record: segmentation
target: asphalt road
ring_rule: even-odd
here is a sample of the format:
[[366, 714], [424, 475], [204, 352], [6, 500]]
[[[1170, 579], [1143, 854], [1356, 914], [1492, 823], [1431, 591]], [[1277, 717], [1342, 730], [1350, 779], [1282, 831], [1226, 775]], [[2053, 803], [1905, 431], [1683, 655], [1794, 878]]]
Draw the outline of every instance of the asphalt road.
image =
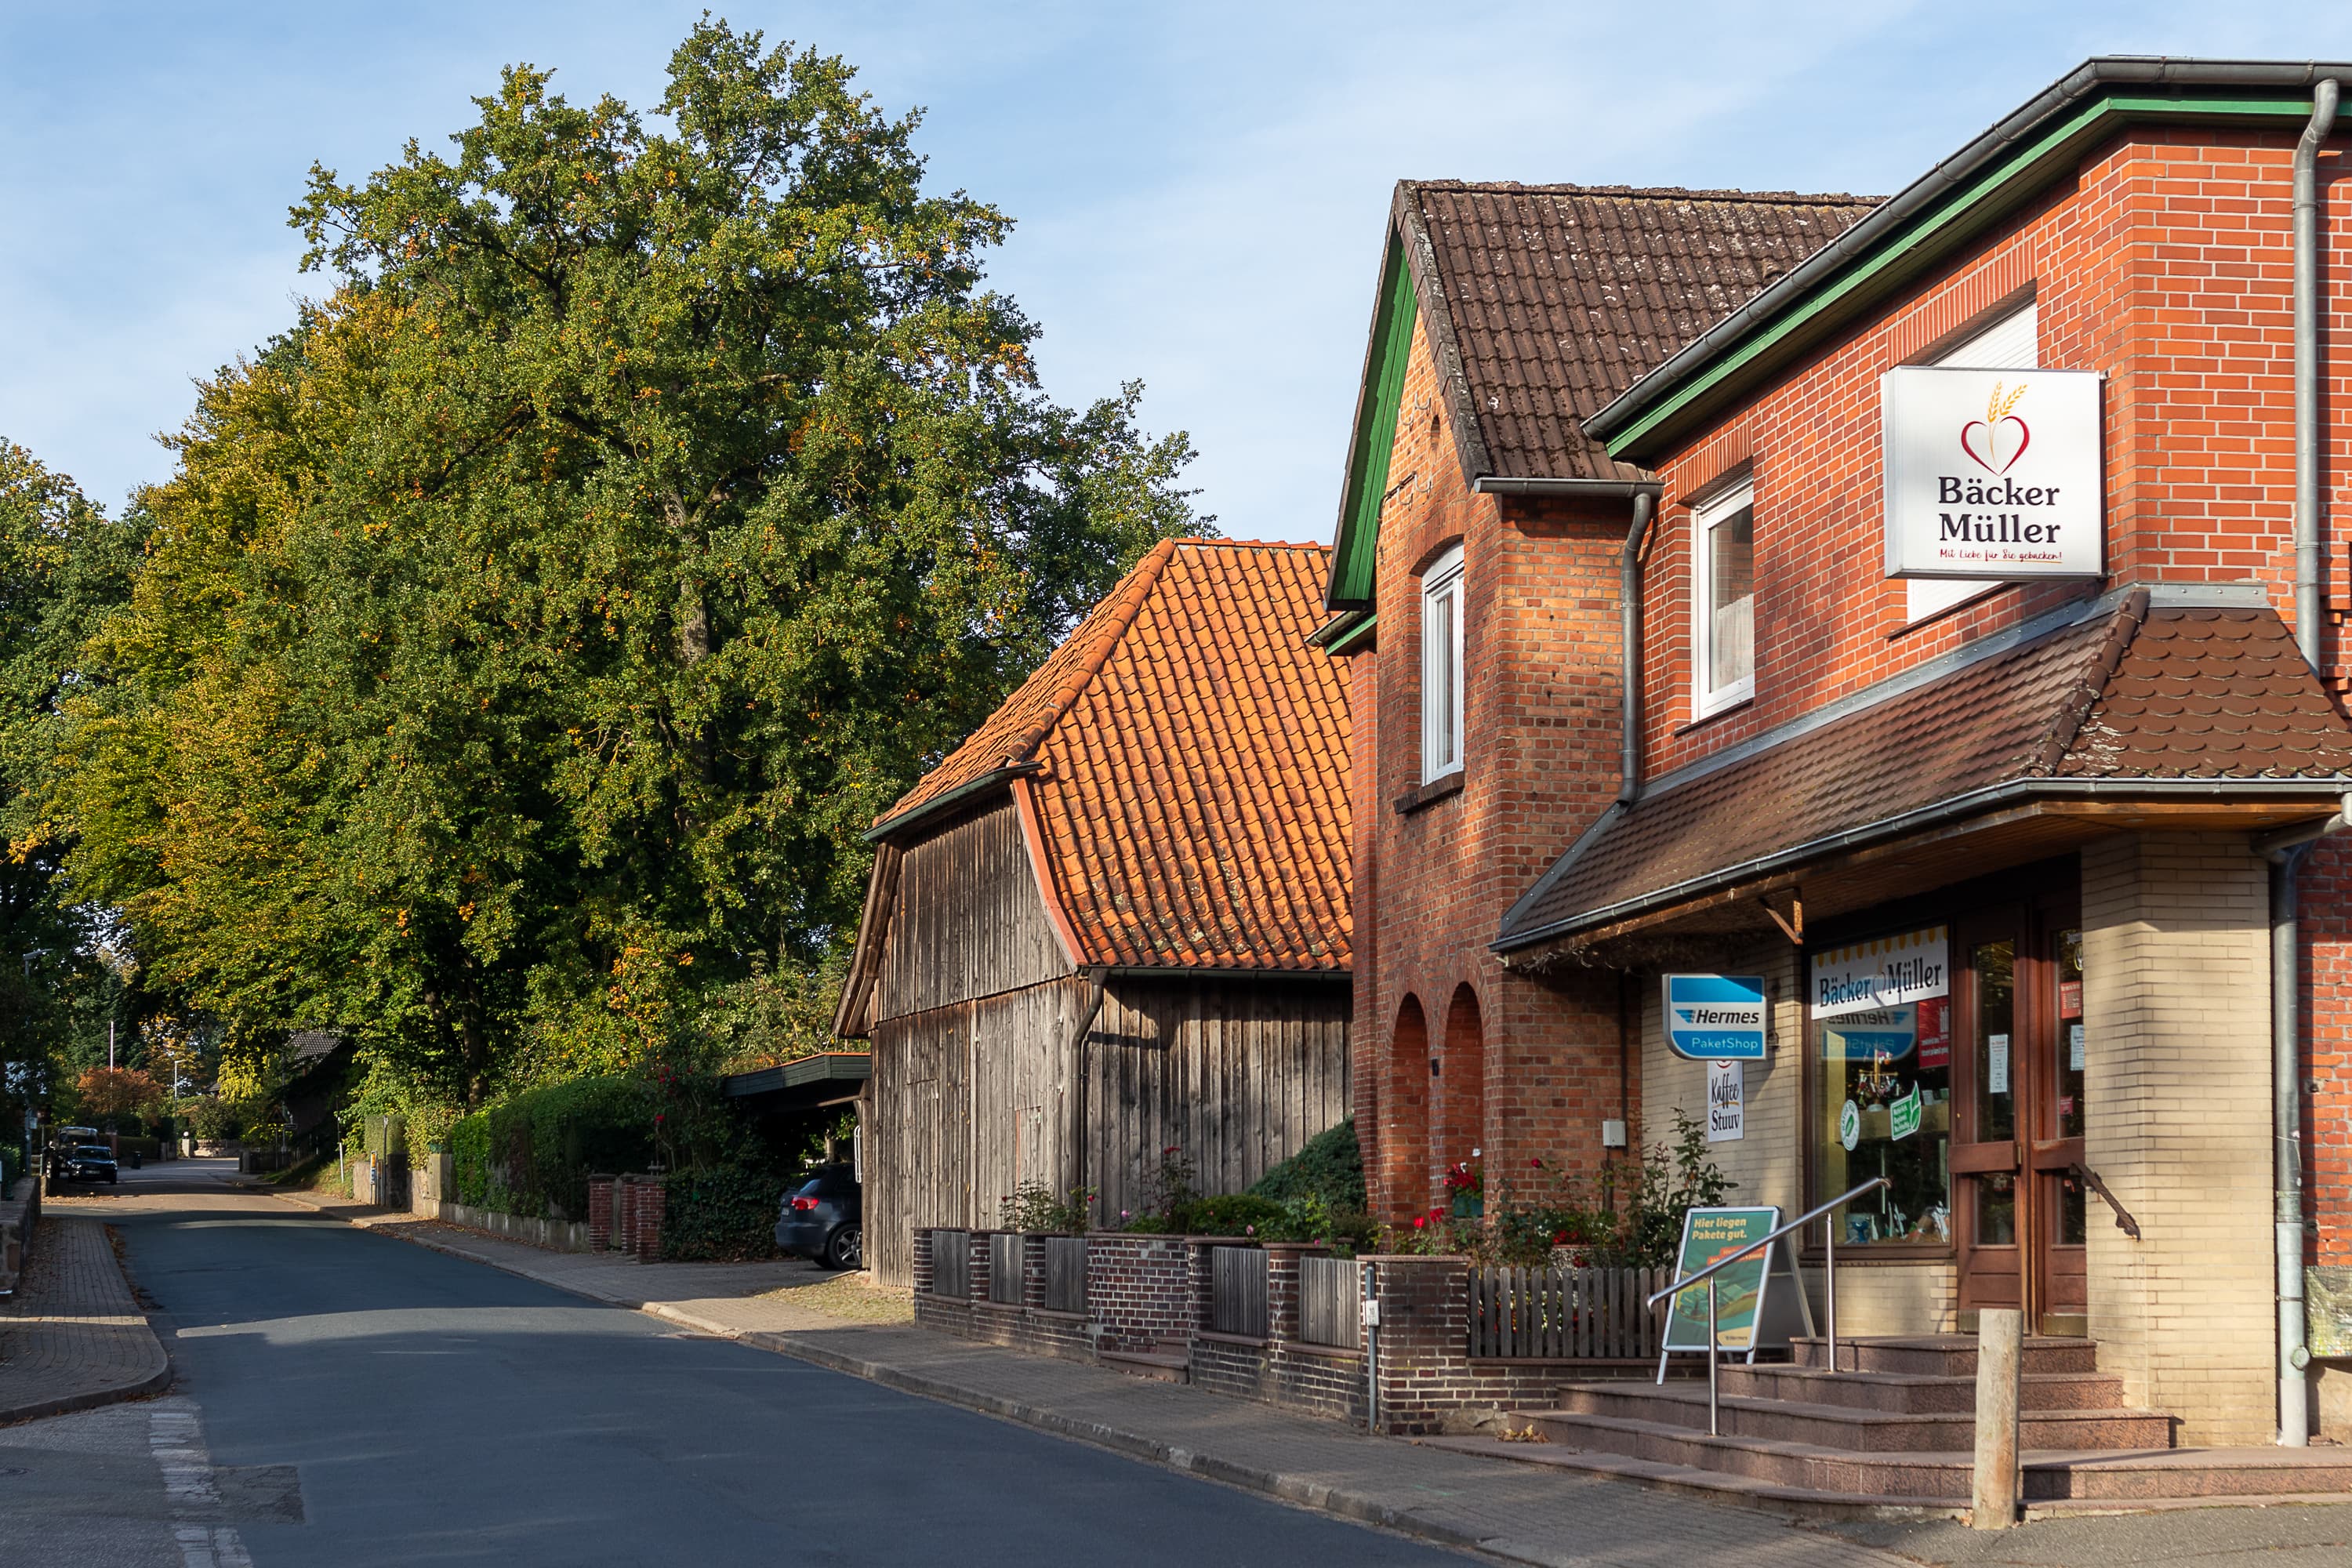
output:
[[125, 1173], [122, 1193], [106, 1205], [180, 1373], [171, 1398], [0, 1429], [0, 1560], [121, 1565], [515, 1564], [1183, 1564], [1186, 1568], [1460, 1563], [1453, 1554], [735, 1344], [669, 1330], [645, 1315], [588, 1303], [498, 1271], [339, 1224], [165, 1166]]

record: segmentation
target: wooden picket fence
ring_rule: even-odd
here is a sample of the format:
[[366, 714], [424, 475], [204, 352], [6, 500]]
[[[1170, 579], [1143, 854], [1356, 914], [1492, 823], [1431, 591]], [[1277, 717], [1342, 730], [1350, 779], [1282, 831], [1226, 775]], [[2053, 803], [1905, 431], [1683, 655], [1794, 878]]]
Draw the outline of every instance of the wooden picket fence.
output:
[[1212, 1247], [1213, 1325], [1214, 1331], [1261, 1339], [1268, 1334], [1268, 1264], [1266, 1253], [1255, 1247]]
[[1614, 1360], [1654, 1359], [1658, 1353], [1667, 1302], [1652, 1309], [1643, 1305], [1647, 1296], [1670, 1285], [1675, 1276], [1669, 1268], [1495, 1268], [1470, 1271], [1470, 1354], [1475, 1357]]
[[970, 1235], [964, 1230], [933, 1229], [931, 1233], [932, 1293], [937, 1297], [961, 1300], [970, 1299]]
[[1045, 1306], [1048, 1310], [1083, 1314], [1087, 1309], [1087, 1243], [1084, 1237], [1048, 1237], [1045, 1240]]
[[1300, 1339], [1307, 1343], [1352, 1350], [1358, 1347], [1361, 1312], [1360, 1267], [1354, 1259], [1322, 1257], [1310, 1254], [1300, 1257]]

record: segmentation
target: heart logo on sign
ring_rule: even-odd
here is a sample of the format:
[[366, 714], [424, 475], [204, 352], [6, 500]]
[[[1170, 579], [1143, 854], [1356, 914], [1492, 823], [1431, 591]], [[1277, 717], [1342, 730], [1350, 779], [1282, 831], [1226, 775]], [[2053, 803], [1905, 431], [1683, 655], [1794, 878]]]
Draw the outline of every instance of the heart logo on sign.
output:
[[[2023, 383], [2003, 396], [2003, 384], [1996, 383], [1989, 402], [1985, 419], [1969, 421], [1961, 428], [1959, 440], [1965, 455], [1994, 475], [2004, 475], [2024, 453], [2032, 442], [2031, 431], [2025, 421], [2011, 412], [2027, 389]], [[2006, 426], [2015, 426], [2016, 443], [2004, 460], [2000, 453]]]

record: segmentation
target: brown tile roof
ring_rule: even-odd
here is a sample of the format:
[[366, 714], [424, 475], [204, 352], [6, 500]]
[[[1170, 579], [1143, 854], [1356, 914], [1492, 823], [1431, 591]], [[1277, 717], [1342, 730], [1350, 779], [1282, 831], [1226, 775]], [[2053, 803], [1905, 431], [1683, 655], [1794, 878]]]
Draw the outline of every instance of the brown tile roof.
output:
[[1455, 384], [1466, 466], [1473, 477], [1637, 479], [1642, 470], [1611, 461], [1578, 423], [1759, 290], [1867, 215], [1877, 200], [1847, 195], [1427, 181], [1402, 183], [1395, 202], [1411, 245], [1421, 300]]
[[1818, 717], [1653, 783], [1628, 809], [1605, 815], [1507, 915], [1497, 943], [1505, 948], [1592, 927], [1694, 891], [1705, 879], [1852, 835], [1899, 833], [1902, 818], [1998, 786], [2060, 780], [2326, 780], [2352, 776], [2352, 732], [2270, 608], [2150, 605], [2143, 588], [2102, 609], [1971, 658], [1927, 679], [1888, 683], [1888, 696], [1864, 692]]
[[1350, 963], [1349, 817], [1346, 775], [1349, 727], [1344, 667], [1306, 643], [1319, 623], [1328, 551], [1318, 545], [1181, 540], [1158, 545], [975, 734], [884, 815], [886, 824], [1003, 768], [1042, 764], [1030, 779], [1049, 877], [1085, 965], [1345, 971]]

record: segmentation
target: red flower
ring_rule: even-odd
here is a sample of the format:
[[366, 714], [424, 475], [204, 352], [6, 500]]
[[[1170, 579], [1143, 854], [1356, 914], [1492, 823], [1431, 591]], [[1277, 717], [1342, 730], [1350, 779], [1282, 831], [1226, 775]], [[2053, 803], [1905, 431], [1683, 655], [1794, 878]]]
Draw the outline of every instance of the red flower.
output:
[[1569, 1233], [1565, 1230], [1556, 1231], [1552, 1238], [1554, 1246], [1566, 1245], [1570, 1239]]
[[1540, 1157], [1531, 1157], [1529, 1163], [1531, 1169], [1541, 1169], [1543, 1163]]
[[1426, 1216], [1416, 1215], [1412, 1223], [1417, 1229], [1425, 1227], [1428, 1222]]

